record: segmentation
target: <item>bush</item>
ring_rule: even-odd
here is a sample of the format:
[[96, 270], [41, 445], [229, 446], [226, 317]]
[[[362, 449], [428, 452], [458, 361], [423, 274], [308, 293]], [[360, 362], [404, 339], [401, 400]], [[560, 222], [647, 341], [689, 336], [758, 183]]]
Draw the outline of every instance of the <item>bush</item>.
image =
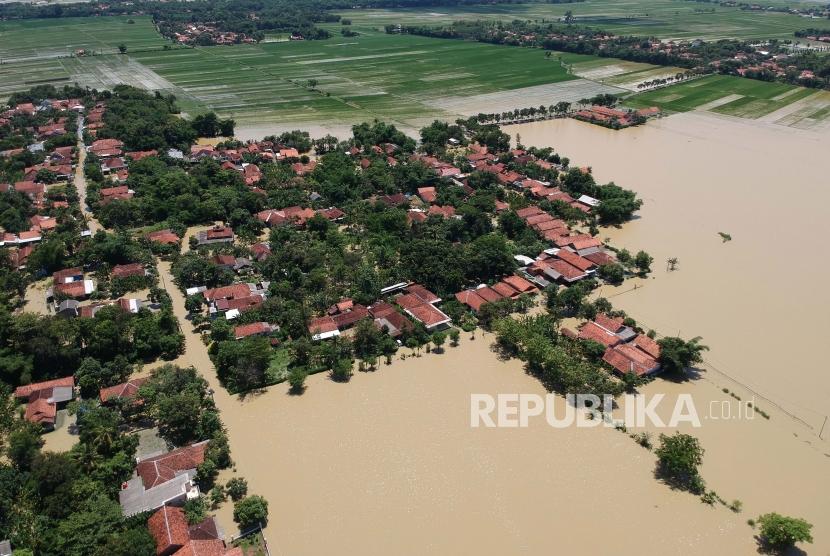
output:
[[704, 450], [700, 445], [698, 439], [688, 434], [677, 433], [672, 436], [661, 434], [660, 439], [661, 445], [656, 451], [658, 458], [657, 473], [673, 486], [696, 493], [701, 493], [703, 489], [703, 482], [699, 475], [698, 468], [702, 461]]
[[189, 525], [193, 525], [202, 522], [206, 517], [207, 513], [207, 509], [204, 498], [200, 496], [200, 497], [186, 501], [183, 508], [185, 515]]
[[235, 503], [233, 515], [234, 520], [243, 531], [251, 527], [267, 521], [268, 513], [268, 502], [263, 497], [256, 495], [251, 495]]
[[784, 516], [776, 513], [768, 513], [757, 518], [760, 525], [760, 538], [770, 547], [777, 550], [782, 550], [791, 547], [797, 542], [803, 542], [812, 543], [811, 529], [812, 525], [803, 519]]
[[227, 482], [226, 489], [227, 493], [235, 503], [247, 495], [248, 489], [247, 481], [243, 478], [239, 477], [234, 477]]

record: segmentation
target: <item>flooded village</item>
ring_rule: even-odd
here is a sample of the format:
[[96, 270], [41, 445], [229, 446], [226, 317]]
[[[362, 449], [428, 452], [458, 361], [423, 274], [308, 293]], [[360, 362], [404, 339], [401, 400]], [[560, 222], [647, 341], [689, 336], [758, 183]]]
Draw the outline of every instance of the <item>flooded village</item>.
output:
[[[569, 15], [501, 25], [461, 21], [436, 27], [346, 23], [319, 15], [295, 26], [277, 39], [259, 25], [282, 19], [255, 6], [241, 26], [219, 19], [165, 20], [154, 30], [168, 38], [154, 55], [201, 56], [243, 52], [239, 72], [269, 72], [252, 49], [316, 42], [351, 54], [360, 37], [426, 49], [439, 44], [462, 57], [489, 38], [506, 57], [533, 50], [530, 66], [590, 94], [581, 100], [557, 95], [554, 82], [442, 97], [388, 95], [403, 104], [421, 102], [447, 111], [352, 121], [315, 117], [310, 105], [374, 114], [369, 103], [338, 90], [332, 69], [278, 79], [310, 96], [307, 128], [293, 118], [234, 121], [233, 112], [201, 109], [208, 84], [154, 91], [120, 83], [101, 89], [66, 82], [10, 91], [0, 117], [0, 556], [254, 556], [343, 554], [826, 554], [830, 549], [830, 381], [822, 355], [830, 297], [823, 288], [830, 275], [825, 253], [830, 100], [822, 58], [825, 29], [804, 27], [805, 44], [641, 38], [580, 27]], [[359, 56], [294, 53], [296, 67], [329, 68], [333, 63], [402, 64], [419, 51], [363, 53]], [[111, 55], [136, 61], [152, 55], [130, 42]], [[783, 15], [806, 19], [827, 13], [800, 7]], [[517, 109], [523, 91], [546, 104]], [[424, 73], [422, 87], [448, 78]], [[682, 405], [694, 418], [674, 419]]]

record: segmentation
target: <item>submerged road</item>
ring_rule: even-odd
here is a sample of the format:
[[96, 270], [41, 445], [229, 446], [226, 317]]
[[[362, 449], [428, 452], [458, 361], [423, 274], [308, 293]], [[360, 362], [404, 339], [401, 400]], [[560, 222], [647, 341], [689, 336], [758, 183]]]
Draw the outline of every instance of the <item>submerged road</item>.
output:
[[87, 224], [87, 228], [93, 233], [103, 228], [89, 209], [87, 202], [87, 183], [84, 170], [87, 154], [83, 138], [84, 119], [82, 115], [78, 115], [78, 120], [77, 141], [76, 146], [78, 153], [78, 161], [75, 169], [74, 178], [74, 184], [77, 190], [79, 206]]

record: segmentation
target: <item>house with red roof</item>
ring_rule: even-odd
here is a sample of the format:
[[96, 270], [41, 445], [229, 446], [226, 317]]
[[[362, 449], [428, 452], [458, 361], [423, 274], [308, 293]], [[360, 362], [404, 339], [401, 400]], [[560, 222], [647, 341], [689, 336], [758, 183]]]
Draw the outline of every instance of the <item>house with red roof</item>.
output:
[[176, 234], [169, 229], [166, 229], [148, 233], [146, 237], [149, 241], [169, 245], [174, 245], [178, 243], [180, 239]]
[[437, 199], [437, 192], [435, 187], [422, 187], [417, 189], [417, 194], [425, 203], [429, 204], [434, 203]]
[[156, 556], [242, 556], [241, 548], [226, 548], [222, 533], [213, 517], [208, 517], [195, 525], [189, 525], [184, 512], [181, 508], [173, 506], [163, 506], [147, 519], [147, 527], [156, 544]]
[[207, 230], [199, 231], [197, 234], [197, 241], [199, 245], [206, 245], [220, 243], [233, 243], [234, 239], [234, 234], [231, 228], [227, 226], [215, 226]]
[[24, 416], [27, 421], [40, 425], [44, 430], [53, 430], [56, 423], [57, 411], [74, 398], [74, 377], [66, 377], [17, 387], [13, 396], [18, 400], [28, 400]]
[[276, 327], [266, 322], [261, 321], [248, 324], [237, 326], [234, 329], [234, 336], [235, 340], [238, 340], [254, 336], [266, 336], [272, 333]]
[[101, 388], [99, 392], [99, 398], [102, 404], [108, 403], [117, 399], [134, 400], [137, 398], [140, 387], [150, 379], [144, 376], [143, 378], [135, 378], [114, 386]]
[[311, 319], [308, 328], [313, 340], [324, 340], [335, 336], [339, 336], [340, 334], [337, 324], [331, 315], [326, 315]]
[[450, 324], [452, 319], [434, 305], [442, 300], [435, 294], [418, 284], [410, 284], [405, 288], [406, 293], [395, 298], [395, 303], [399, 306], [409, 315], [416, 320], [420, 322], [429, 330], [437, 329]]
[[199, 488], [195, 481], [197, 467], [205, 461], [205, 452], [209, 441], [206, 440], [158, 455], [139, 460], [136, 469], [136, 476], [124, 484], [119, 494], [119, 499], [124, 515], [128, 517], [143, 512], [157, 509], [165, 505], [182, 505], [185, 501], [199, 496]]
[[478, 312], [487, 301], [477, 294], [475, 289], [469, 289], [455, 294], [456, 299], [461, 303], [467, 306], [475, 312]]
[[616, 370], [620, 374], [634, 373], [638, 376], [645, 376], [656, 373], [660, 370], [660, 365], [658, 361], [659, 355], [659, 345], [656, 357], [641, 349], [636, 342], [631, 342], [608, 348], [603, 356], [603, 360]]
[[147, 271], [142, 263], [129, 263], [131, 264], [116, 265], [112, 268], [111, 273], [112, 278], [122, 279], [134, 276], [146, 276]]

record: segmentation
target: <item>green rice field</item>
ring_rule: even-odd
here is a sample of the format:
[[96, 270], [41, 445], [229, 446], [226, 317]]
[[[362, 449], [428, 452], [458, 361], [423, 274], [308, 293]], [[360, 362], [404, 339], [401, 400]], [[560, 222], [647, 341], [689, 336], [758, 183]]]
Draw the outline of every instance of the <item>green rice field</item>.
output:
[[638, 94], [628, 98], [625, 103], [636, 108], [651, 106], [657, 106], [666, 111], [673, 112], [684, 112], [695, 109], [705, 108], [717, 113], [749, 118], [759, 118], [800, 100], [815, 94], [816, 90], [797, 87], [781, 83], [771, 83], [731, 76], [718, 76], [714, 75]]
[[[444, 113], [437, 101], [575, 80], [558, 61], [545, 58], [542, 51], [420, 37], [374, 34], [346, 39], [340, 37], [324, 41], [279, 42], [250, 45], [142, 52], [131, 57], [180, 89], [179, 96], [186, 103], [211, 107], [219, 113], [243, 121], [275, 117], [284, 121], [349, 120], [368, 117], [381, 117], [398, 121], [439, 116]], [[587, 56], [564, 55], [569, 63], [593, 59]], [[313, 88], [308, 85], [310, 80], [317, 82]]]
[[338, 12], [351, 20], [354, 28], [360, 30], [378, 30], [389, 24], [438, 25], [464, 19], [483, 19], [509, 21], [514, 19], [555, 21], [568, 11], [572, 11], [578, 23], [600, 28], [619, 34], [631, 34], [655, 36], [668, 39], [677, 38], [689, 39], [696, 38], [711, 40], [722, 38], [793, 38], [793, 31], [809, 26], [809, 20], [794, 15], [761, 11], [746, 11], [714, 4], [671, 0], [587, 0], [583, 2], [564, 4], [530, 3], [411, 9], [353, 10]]
[[0, 62], [5, 64], [16, 61], [70, 56], [80, 49], [84, 49], [90, 54], [105, 54], [117, 52], [120, 44], [126, 45], [130, 51], [152, 48], [161, 48], [168, 42], [157, 33], [150, 16], [135, 17], [101, 17], [0, 21]]

